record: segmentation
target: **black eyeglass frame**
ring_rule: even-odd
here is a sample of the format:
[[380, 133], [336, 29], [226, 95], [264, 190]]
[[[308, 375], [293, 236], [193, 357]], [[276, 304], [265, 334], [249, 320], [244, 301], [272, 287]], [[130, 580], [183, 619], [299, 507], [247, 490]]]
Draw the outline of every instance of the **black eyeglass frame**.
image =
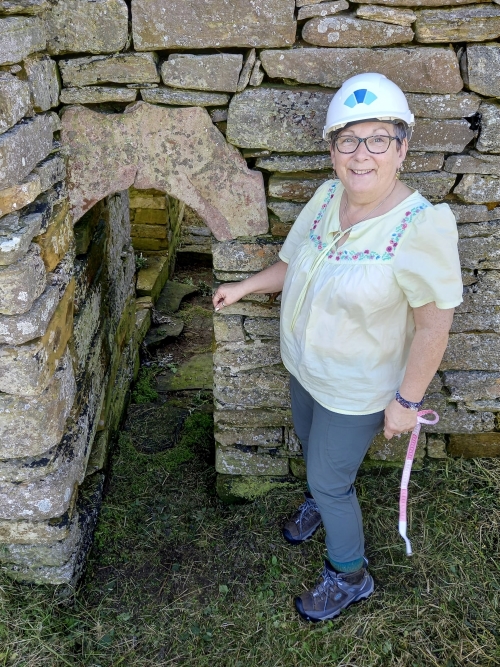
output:
[[[339, 153], [346, 154], [354, 154], [359, 147], [361, 143], [365, 143], [365, 146], [370, 154], [383, 154], [388, 151], [393, 140], [395, 140], [401, 143], [401, 139], [399, 137], [388, 135], [372, 135], [368, 137], [364, 138], [360, 138], [350, 134], [348, 138], [356, 139], [358, 141], [358, 145], [356, 147], [353, 151], [341, 151], [338, 145], [338, 140], [343, 137], [340, 136], [335, 138], [334, 142], [337, 149]], [[371, 151], [367, 143], [366, 142], [370, 139], [377, 137], [383, 137], [389, 139], [389, 143], [387, 147], [384, 151], [377, 152]]]

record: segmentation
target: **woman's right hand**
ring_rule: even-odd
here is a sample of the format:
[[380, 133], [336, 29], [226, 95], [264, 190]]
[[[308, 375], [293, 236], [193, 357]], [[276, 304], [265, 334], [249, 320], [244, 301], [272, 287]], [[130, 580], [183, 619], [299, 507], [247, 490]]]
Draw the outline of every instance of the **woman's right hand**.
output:
[[230, 305], [240, 300], [246, 293], [239, 281], [234, 283], [224, 283], [219, 286], [213, 297], [214, 310], [218, 311], [225, 306]]

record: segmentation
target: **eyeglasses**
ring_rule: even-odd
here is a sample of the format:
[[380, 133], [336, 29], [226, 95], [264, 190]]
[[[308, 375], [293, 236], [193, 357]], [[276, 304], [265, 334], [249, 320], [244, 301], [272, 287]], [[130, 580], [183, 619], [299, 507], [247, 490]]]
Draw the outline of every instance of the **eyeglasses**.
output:
[[360, 138], [352, 135], [346, 135], [335, 138], [335, 144], [339, 152], [347, 154], [354, 153], [361, 143], [365, 143], [367, 149], [370, 153], [377, 154], [381, 154], [387, 152], [393, 140], [401, 141], [398, 137], [383, 135], [375, 135], [364, 138]]

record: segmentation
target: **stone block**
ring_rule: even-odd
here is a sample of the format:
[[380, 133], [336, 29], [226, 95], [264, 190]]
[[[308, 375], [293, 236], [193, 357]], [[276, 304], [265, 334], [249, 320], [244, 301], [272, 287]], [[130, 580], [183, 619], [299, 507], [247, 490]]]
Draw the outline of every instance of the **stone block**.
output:
[[73, 229], [72, 218], [69, 212], [69, 203], [67, 200], [54, 207], [54, 211], [46, 232], [34, 238], [34, 241], [40, 246], [41, 253], [47, 272], [53, 271], [68, 251], [73, 241]]
[[0, 134], [6, 131], [12, 127], [30, 111], [30, 97], [29, 88], [27, 84], [9, 73], [5, 72], [0, 72]]
[[500, 66], [500, 45], [497, 42], [488, 44], [467, 44], [467, 62], [468, 84], [470, 89], [482, 95], [489, 97], [500, 97], [500, 78], [499, 74]]
[[81, 88], [62, 88], [59, 101], [63, 104], [93, 104], [109, 102], [116, 102], [129, 103], [136, 100], [138, 91], [133, 89], [107, 86], [89, 86]]
[[[38, 337], [43, 336], [61, 298], [68, 284], [70, 277], [63, 269], [47, 276], [48, 285], [41, 295], [34, 301], [32, 306], [26, 313], [13, 315], [0, 315], [0, 345], [21, 345]], [[43, 263], [40, 262], [41, 275], [44, 276]], [[26, 277], [23, 282], [26, 283]], [[43, 279], [41, 284], [45, 283]]]
[[468, 203], [481, 204], [492, 202], [500, 201], [500, 178], [497, 176], [473, 174], [466, 174], [455, 188], [453, 192], [463, 201]]
[[268, 202], [268, 208], [278, 217], [280, 221], [285, 223], [294, 222], [302, 210], [303, 208], [303, 204], [294, 202], [281, 201], [269, 199]]
[[178, 106], [198, 106], [202, 107], [226, 105], [229, 101], [229, 95], [222, 93], [200, 92], [164, 87], [149, 89], [141, 89], [141, 96], [144, 101], [154, 104], [162, 104]]
[[[214, 413], [214, 422], [222, 429], [229, 427], [253, 428], [251, 429], [281, 427], [286, 426], [291, 427], [292, 423], [291, 411], [289, 408], [285, 410], [279, 409], [268, 410], [264, 409], [255, 409], [219, 410]], [[291, 430], [287, 427], [286, 431]]]
[[54, 125], [54, 117], [50, 114], [37, 115], [33, 118], [22, 121], [6, 132], [0, 135], [0, 190], [22, 182], [40, 161], [46, 158], [52, 149]]
[[277, 339], [280, 335], [280, 323], [279, 319], [267, 318], [245, 318], [244, 325], [244, 330], [249, 334], [252, 339], [263, 339], [272, 338]]
[[236, 448], [225, 448], [217, 447], [215, 467], [218, 473], [234, 475], [287, 475], [289, 471], [288, 463], [288, 459], [275, 457], [242, 451]]
[[134, 46], [139, 51], [146, 51], [152, 49], [170, 49], [174, 48], [191, 49], [234, 47], [269, 47], [290, 46], [295, 42], [296, 24], [294, 17], [295, 0], [258, 0], [252, 4], [244, 0], [234, 0], [230, 3], [220, 0], [210, 0], [201, 6], [196, 3], [187, 3], [183, 0], [132, 0], [132, 25]]
[[48, 36], [47, 49], [50, 54], [83, 53], [103, 54], [119, 52], [124, 49], [128, 38], [128, 9], [124, 0], [60, 0], [45, 15]]
[[471, 370], [494, 371], [498, 369], [500, 362], [500, 335], [496, 334], [487, 333], [483, 334], [451, 334], [449, 340], [448, 346], [440, 366], [440, 370]]
[[442, 199], [451, 191], [456, 181], [456, 175], [443, 171], [431, 171], [433, 172], [407, 173], [401, 174], [401, 180], [411, 188], [418, 190], [423, 196], [435, 199]]
[[366, 21], [358, 18], [353, 14], [342, 14], [337, 16], [313, 18], [305, 24], [302, 30], [302, 37], [307, 43], [319, 46], [352, 47], [369, 47], [386, 46], [411, 42], [414, 35], [413, 31], [410, 27], [398, 25], [392, 25], [378, 21]]
[[288, 408], [290, 404], [289, 377], [287, 373], [269, 373], [262, 371], [255, 371], [248, 373], [239, 373], [235, 375], [221, 375], [216, 372], [214, 390], [214, 398], [217, 409], [232, 410], [239, 412], [243, 409], [281, 409]]
[[312, 155], [271, 155], [267, 157], [258, 158], [256, 161], [256, 167], [267, 171], [284, 173], [314, 170], [325, 170], [332, 169], [332, 164], [329, 152], [324, 154]]
[[469, 123], [465, 120], [444, 120], [424, 119], [422, 118], [416, 123], [414, 132], [411, 140], [412, 150], [418, 151], [443, 152], [461, 152], [465, 147], [475, 136], [475, 132], [470, 128]]
[[492, 403], [497, 403], [500, 398], [500, 373], [496, 372], [472, 371], [445, 371], [443, 374], [443, 380], [444, 384], [450, 393], [450, 400], [463, 402], [468, 406], [480, 401], [488, 401]]
[[440, 415], [440, 421], [434, 425], [423, 425], [422, 430], [426, 432], [447, 434], [450, 433], [478, 433], [486, 431], [490, 431], [495, 427], [494, 414], [491, 412], [471, 412], [460, 407], [456, 408], [445, 401], [445, 397], [441, 394], [434, 394], [426, 397], [426, 408], [434, 410]]
[[0, 348], [0, 391], [19, 396], [36, 396], [43, 392], [49, 383], [64, 352], [72, 331], [73, 315], [73, 288], [68, 288], [63, 298], [60, 302], [43, 336], [31, 342], [19, 347], [5, 345]]
[[358, 0], [359, 3], [366, 4], [373, 4], [387, 6], [410, 7], [418, 7], [423, 6], [428, 7], [454, 5], [452, 6], [463, 5], [469, 5], [475, 3], [483, 3], [485, 0]]
[[436, 171], [442, 168], [444, 160], [444, 155], [439, 153], [409, 152], [406, 156], [405, 160], [402, 165], [401, 173], [412, 173], [419, 172]]
[[[241, 92], [248, 86], [251, 76], [256, 60], [256, 51], [254, 47], [246, 53], [242, 69], [241, 70], [236, 90], [237, 92]], [[227, 120], [227, 114], [226, 117], [219, 120], [223, 121]]]
[[10, 15], [13, 14], [19, 14], [36, 15], [42, 13], [48, 9], [51, 4], [51, 0], [0, 0], [0, 14]]
[[41, 19], [37, 17], [33, 17], [11, 16], [13, 17], [0, 18], [0, 65], [5, 65], [18, 63], [31, 54], [45, 49], [47, 40], [45, 26]]
[[133, 239], [136, 237], [144, 239], [159, 239], [168, 240], [169, 235], [170, 235], [168, 227], [165, 225], [156, 225], [138, 224], [140, 225], [133, 224], [131, 230], [131, 234]]
[[448, 453], [452, 456], [467, 458], [473, 458], [478, 457], [483, 458], [500, 457], [500, 432], [492, 432], [490, 433], [482, 433], [462, 435], [454, 434], [450, 435], [450, 439], [448, 447]]
[[43, 112], [58, 106], [59, 102], [60, 81], [57, 65], [55, 61], [45, 54], [28, 56], [23, 63], [23, 68], [22, 77], [25, 78], [29, 86], [33, 107], [36, 112]]
[[197, 55], [175, 53], [168, 56], [168, 60], [161, 65], [161, 76], [164, 84], [175, 88], [183, 88], [206, 91], [236, 92], [244, 57], [240, 54], [221, 53], [212, 55]]
[[[41, 184], [40, 177], [33, 172], [23, 182], [0, 191], [0, 217], [19, 210], [34, 201], [41, 192]], [[0, 226], [2, 226], [1, 221]]]
[[475, 270], [480, 269], [500, 269], [500, 247], [499, 240], [493, 236], [487, 237], [465, 238], [459, 239], [458, 245], [461, 263], [462, 267]]
[[500, 208], [496, 208], [491, 210], [485, 205], [469, 205], [450, 202], [449, 205], [458, 223], [479, 222], [496, 219], [500, 219]]
[[416, 21], [417, 15], [412, 10], [408, 9], [395, 8], [377, 5], [362, 5], [356, 9], [356, 15], [358, 18], [365, 19], [404, 26], [411, 26], [412, 23]]
[[129, 189], [129, 203], [130, 209], [142, 209], [165, 210], [166, 206], [166, 198], [164, 192], [153, 190], [137, 190], [133, 187]]
[[[124, 114], [99, 114], [83, 107], [71, 107], [64, 112], [62, 139], [71, 149], [68, 167], [71, 184], [70, 193], [75, 221], [94, 203], [110, 193], [123, 190], [134, 184], [137, 189], [152, 188], [166, 192], [194, 209], [220, 240], [268, 232], [268, 225], [262, 174], [248, 169], [245, 161], [237, 150], [227, 144], [223, 136], [214, 126], [207, 111], [197, 108], [166, 108], [138, 102]], [[143, 127], [151, 128], [146, 134]]]
[[457, 57], [452, 50], [444, 48], [396, 48], [381, 49], [355, 48], [351, 49], [335, 48], [301, 48], [289, 50], [265, 50], [260, 53], [260, 59], [268, 77], [292, 79], [304, 84], [319, 84], [334, 88], [340, 87], [347, 78], [367, 71], [378, 72], [385, 75], [406, 92], [447, 94], [459, 92], [463, 86]]
[[70, 523], [70, 513], [68, 512], [61, 517], [41, 522], [35, 522], [27, 520], [16, 521], [8, 520], [0, 520], [0, 539], [1, 543], [31, 544], [35, 543], [40, 545], [53, 543], [66, 538], [68, 535]]
[[[455, 94], [441, 95], [427, 95], [415, 93], [409, 93], [406, 95], [410, 109], [416, 117], [444, 119], [462, 118], [474, 115], [478, 110], [481, 102], [481, 98], [474, 94], [463, 92]], [[416, 123], [417, 127], [419, 123], [417, 119]]]
[[66, 173], [66, 167], [64, 158], [60, 154], [56, 153], [57, 154], [51, 155], [37, 165], [32, 173], [39, 177], [41, 185], [41, 191], [43, 192], [47, 190], [55, 184], [65, 179]]
[[33, 303], [44, 291], [46, 283], [46, 271], [38, 246], [32, 244], [27, 253], [16, 262], [6, 267], [0, 267], [0, 315], [15, 315], [25, 313], [30, 310]]
[[158, 297], [168, 278], [168, 257], [164, 256], [148, 257], [147, 261], [148, 265], [146, 267], [139, 270], [137, 278], [136, 290], [137, 296], [150, 296], [155, 302]]
[[417, 20], [415, 24], [415, 38], [417, 42], [426, 43], [451, 42], [477, 42], [495, 39], [500, 36], [500, 8], [494, 5], [485, 3], [480, 5], [453, 9], [425, 9], [417, 11]]
[[341, 11], [349, 9], [349, 3], [345, 0], [333, 0], [335, 1], [317, 3], [300, 7], [297, 16], [298, 20], [302, 20], [314, 17], [323, 17], [333, 15]]
[[233, 315], [242, 315], [246, 317], [265, 317], [278, 318], [280, 311], [279, 305], [275, 303], [255, 303], [251, 301], [244, 301], [242, 300], [232, 305], [224, 307], [224, 316]]
[[279, 365], [281, 367], [276, 370], [276, 375], [282, 372], [279, 345], [275, 340], [269, 341], [255, 341], [251, 343], [242, 344], [238, 343], [228, 343], [223, 346], [219, 346], [214, 353], [214, 366], [217, 372], [231, 373], [232, 374], [239, 373], [241, 378], [241, 372], [253, 370]]
[[245, 339], [245, 333], [243, 329], [243, 317], [240, 315], [228, 315], [216, 314], [213, 321], [215, 341], [220, 342], [243, 342]]
[[230, 447], [249, 448], [260, 447], [270, 449], [279, 448], [283, 447], [283, 428], [279, 427], [273, 428], [254, 428], [250, 429], [240, 428], [226, 428], [216, 430], [215, 437], [216, 441], [223, 447]]
[[296, 202], [307, 202], [313, 196], [317, 189], [331, 177], [331, 174], [317, 175], [319, 174], [296, 173], [298, 174], [289, 174], [285, 176], [277, 175], [272, 175], [269, 181], [268, 191], [270, 197], [279, 198]]
[[478, 151], [488, 153], [500, 153], [500, 106], [496, 104], [487, 102], [483, 102], [480, 107], [481, 122], [480, 123], [480, 132], [476, 147]]
[[76, 386], [70, 355], [66, 354], [62, 360], [61, 364], [48, 386], [39, 396], [14, 396], [7, 394], [0, 394], [0, 459], [34, 457], [48, 451], [59, 443], [64, 433], [66, 422], [71, 410], [76, 393]]
[[141, 53], [130, 52], [126, 53], [118, 53], [111, 56], [93, 56], [77, 58], [61, 58], [58, 63], [65, 87], [79, 87], [107, 83], [125, 84], [134, 83], [160, 83], [160, 78], [157, 67], [158, 59], [157, 53]]
[[215, 270], [226, 271], [259, 271], [269, 266], [278, 260], [278, 254], [281, 248], [282, 243], [244, 243], [237, 241], [218, 243], [213, 243], [213, 265]]
[[[368, 450], [366, 457], [371, 461], [378, 461], [394, 465], [399, 467], [404, 464], [406, 458], [409, 436], [402, 435], [401, 438], [394, 437], [389, 440], [386, 439], [383, 433], [379, 433], [374, 439]], [[425, 452], [426, 438], [425, 434], [421, 432], [418, 439], [416, 452], [415, 453], [414, 464], [415, 468], [421, 467]]]
[[[453, 155], [447, 158], [445, 168], [449, 172], [461, 174], [491, 174], [500, 177], [500, 156], [483, 154], [473, 151], [466, 155]], [[491, 199], [487, 201], [495, 201], [495, 199]]]

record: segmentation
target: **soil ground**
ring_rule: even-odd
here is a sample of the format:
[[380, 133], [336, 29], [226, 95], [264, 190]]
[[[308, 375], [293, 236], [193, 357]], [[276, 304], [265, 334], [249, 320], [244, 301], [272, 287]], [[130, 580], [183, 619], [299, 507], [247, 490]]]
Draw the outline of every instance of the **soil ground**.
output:
[[315, 625], [303, 624], [294, 611], [293, 596], [313, 584], [322, 566], [324, 533], [320, 529], [309, 542], [294, 548], [281, 539], [281, 524], [301, 501], [301, 485], [272, 493], [250, 504], [226, 506], [216, 497], [211, 393], [206, 391], [155, 392], [156, 376], [171, 373], [193, 354], [206, 352], [212, 344], [212, 334], [203, 310], [210, 310], [210, 271], [189, 267], [178, 270], [176, 280], [192, 280], [201, 290], [182, 304], [186, 327], [179, 338], [143, 356], [142, 383], [137, 384], [134, 395], [140, 402], [132, 404], [113, 453], [104, 502], [85, 576], [74, 596], [64, 597], [65, 590], [14, 584], [0, 572], [0, 667], [84, 666], [89, 667], [316, 667], [492, 667], [500, 665], [500, 581], [499, 510], [500, 460], [430, 461], [410, 481], [409, 530], [415, 553], [409, 560], [397, 531], [400, 470], [372, 469], [360, 473], [357, 485], [366, 525], [367, 554], [377, 587], [370, 600], [351, 608], [334, 621]]

